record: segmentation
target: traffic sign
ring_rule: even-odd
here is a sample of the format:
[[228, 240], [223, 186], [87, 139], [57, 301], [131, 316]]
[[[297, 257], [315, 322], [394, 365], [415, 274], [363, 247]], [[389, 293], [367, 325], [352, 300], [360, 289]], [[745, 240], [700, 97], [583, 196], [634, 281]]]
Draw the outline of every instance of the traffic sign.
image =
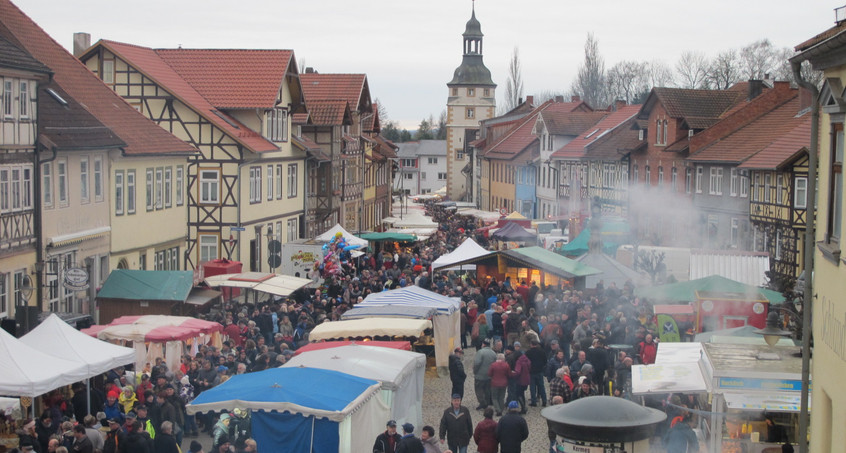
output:
[[272, 254], [268, 256], [268, 263], [272, 270], [281, 266], [281, 255], [277, 254]]
[[268, 249], [271, 254], [277, 254], [281, 252], [281, 242], [277, 240], [270, 240], [268, 244]]

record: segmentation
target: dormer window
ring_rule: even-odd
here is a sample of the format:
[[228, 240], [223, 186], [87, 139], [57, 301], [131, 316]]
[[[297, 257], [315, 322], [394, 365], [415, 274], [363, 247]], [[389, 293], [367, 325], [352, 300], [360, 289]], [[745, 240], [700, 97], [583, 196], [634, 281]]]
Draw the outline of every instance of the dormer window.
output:
[[287, 109], [277, 108], [267, 111], [267, 121], [266, 138], [267, 138], [274, 142], [286, 142], [288, 134], [288, 120]]

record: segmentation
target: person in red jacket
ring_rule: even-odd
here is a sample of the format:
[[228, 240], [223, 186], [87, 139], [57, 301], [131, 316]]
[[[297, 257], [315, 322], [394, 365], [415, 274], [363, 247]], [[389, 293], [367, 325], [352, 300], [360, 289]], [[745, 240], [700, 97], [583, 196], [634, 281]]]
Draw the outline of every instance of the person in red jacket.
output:
[[497, 422], [493, 420], [494, 410], [492, 407], [487, 407], [484, 411], [484, 419], [478, 423], [474, 431], [473, 437], [476, 444], [478, 453], [498, 453], [498, 443], [496, 435]]
[[508, 385], [508, 379], [511, 373], [511, 368], [505, 360], [505, 355], [499, 352], [496, 356], [496, 361], [489, 367], [488, 375], [491, 379], [491, 394], [492, 404], [496, 412], [497, 416], [501, 416], [505, 406], [505, 396]]
[[657, 353], [657, 342], [653, 341], [653, 337], [651, 334], [647, 334], [644, 341], [638, 345], [638, 353], [640, 357], [641, 363], [645, 365], [650, 364], [654, 364], [656, 359]]

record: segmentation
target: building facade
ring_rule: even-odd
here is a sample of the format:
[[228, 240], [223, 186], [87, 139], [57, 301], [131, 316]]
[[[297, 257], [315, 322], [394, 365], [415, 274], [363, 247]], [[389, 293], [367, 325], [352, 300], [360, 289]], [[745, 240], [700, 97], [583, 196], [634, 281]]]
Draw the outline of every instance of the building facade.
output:
[[447, 163], [447, 140], [421, 140], [420, 141], [399, 143], [397, 154], [399, 165], [399, 170], [394, 181], [394, 188], [408, 195], [429, 194], [437, 191], [447, 185], [448, 178]]

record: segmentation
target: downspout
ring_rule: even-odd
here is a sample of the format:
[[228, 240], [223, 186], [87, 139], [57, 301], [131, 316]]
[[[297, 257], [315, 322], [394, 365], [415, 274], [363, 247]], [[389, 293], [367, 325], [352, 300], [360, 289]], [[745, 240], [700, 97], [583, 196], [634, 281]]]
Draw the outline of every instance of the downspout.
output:
[[808, 196], [812, 198], [807, 203], [804, 254], [805, 288], [802, 309], [802, 367], [801, 374], [802, 384], [800, 400], [799, 429], [799, 453], [808, 453], [809, 404], [810, 354], [810, 347], [812, 331], [811, 323], [813, 296], [813, 277], [815, 246], [816, 182], [818, 171], [818, 151], [820, 110], [819, 103], [819, 90], [814, 84], [803, 79], [801, 72], [801, 60], [790, 60], [794, 78], [801, 87], [806, 89], [812, 93], [811, 118], [811, 140], [808, 162]]

